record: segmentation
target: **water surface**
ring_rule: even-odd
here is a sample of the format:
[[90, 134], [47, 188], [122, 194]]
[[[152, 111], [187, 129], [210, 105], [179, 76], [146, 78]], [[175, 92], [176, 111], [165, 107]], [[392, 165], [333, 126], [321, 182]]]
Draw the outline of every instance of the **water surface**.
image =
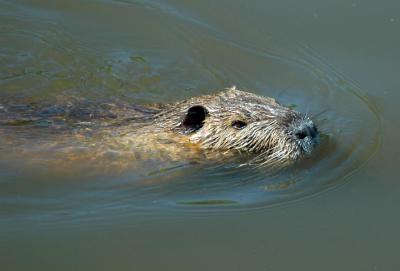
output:
[[[234, 85], [261, 95], [274, 97], [281, 103], [306, 113], [314, 119], [322, 133], [321, 144], [313, 156], [275, 173], [267, 169], [242, 166], [236, 161], [194, 163], [190, 161], [145, 161], [139, 168], [125, 157], [107, 156], [72, 167], [55, 167], [44, 161], [39, 168], [26, 165], [31, 149], [38, 149], [49, 137], [46, 127], [31, 129], [32, 123], [21, 122], [1, 128], [0, 155], [0, 224], [3, 230], [6, 267], [12, 270], [24, 268], [25, 262], [15, 264], [16, 257], [23, 257], [37, 269], [53, 269], [56, 262], [62, 270], [74, 263], [82, 269], [119, 269], [131, 266], [149, 269], [167, 262], [169, 267], [180, 266], [177, 255], [168, 259], [169, 251], [183, 255], [205, 255], [202, 268], [210, 268], [212, 261], [221, 269], [247, 269], [234, 264], [236, 255], [241, 254], [244, 262], [262, 270], [269, 266], [281, 271], [291, 266], [278, 260], [288, 257], [300, 260], [302, 269], [310, 270], [309, 261], [302, 261], [294, 248], [308, 236], [311, 243], [304, 246], [305, 252], [321, 256], [316, 265], [328, 271], [330, 257], [339, 259], [336, 265], [354, 270], [372, 270], [384, 262], [389, 266], [395, 266], [394, 259], [378, 258], [372, 262], [346, 258], [339, 248], [349, 243], [360, 245], [356, 254], [361, 257], [371, 253], [370, 247], [381, 246], [384, 239], [368, 235], [367, 228], [342, 209], [354, 210], [356, 204], [366, 215], [370, 200], [354, 202], [343, 194], [369, 176], [366, 164], [380, 147], [383, 135], [381, 112], [374, 97], [383, 95], [380, 89], [370, 89], [368, 84], [354, 83], [351, 77], [342, 75], [332, 64], [349, 71], [360, 52], [341, 52], [342, 47], [350, 48], [359, 42], [364, 50], [376, 50], [371, 44], [362, 43], [363, 34], [353, 30], [361, 40], [347, 38], [338, 44], [319, 32], [319, 22], [329, 25], [335, 13], [347, 14], [353, 12], [362, 20], [371, 6], [339, 3], [333, 7], [310, 3], [296, 10], [296, 3], [276, 3], [269, 6], [262, 2], [251, 5], [236, 1], [229, 3], [220, 2], [213, 8], [201, 3], [142, 1], [38, 1], [34, 4], [24, 1], [0, 1], [0, 10], [0, 79], [2, 108], [22, 108], [27, 105], [61, 106], [67, 102], [86, 100], [92, 105], [107, 103], [141, 104], [173, 101], [214, 92]], [[374, 20], [383, 17], [391, 28], [399, 21], [389, 11], [389, 3], [386, 12], [375, 14]], [[303, 36], [288, 27], [286, 22], [277, 13], [305, 31]], [[77, 261], [68, 257], [74, 247], [80, 251]], [[269, 251], [271, 266], [263, 260], [263, 251]], [[163, 260], [159, 264], [145, 262], [153, 256]], [[51, 157], [56, 150], [44, 149], [45, 157]], [[330, 35], [344, 38], [338, 27]], [[379, 231], [379, 224], [368, 224], [371, 231]], [[380, 49], [388, 53], [384, 48], [389, 41], [382, 40]], [[91, 143], [96, 146], [101, 140], [93, 136]], [[364, 80], [360, 72], [354, 75], [359, 82]], [[337, 227], [345, 219], [349, 220], [346, 227]], [[340, 244], [333, 236], [345, 235]], [[354, 238], [370, 244], [364, 248]], [[58, 252], [51, 247], [61, 241]], [[359, 24], [347, 18], [350, 27]], [[190, 261], [181, 259], [184, 266], [190, 266]], [[229, 243], [236, 244], [240, 249], [230, 248]], [[111, 151], [119, 154], [123, 150], [116, 148]], [[369, 65], [377, 64], [378, 60], [372, 59]], [[11, 145], [10, 140], [16, 140], [17, 144]], [[35, 251], [37, 246], [44, 254]]]

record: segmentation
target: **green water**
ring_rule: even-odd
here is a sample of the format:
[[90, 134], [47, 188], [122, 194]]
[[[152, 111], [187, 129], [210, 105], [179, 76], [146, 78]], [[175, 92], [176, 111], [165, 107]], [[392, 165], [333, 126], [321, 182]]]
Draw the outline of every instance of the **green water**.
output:
[[[265, 170], [239, 166], [233, 161], [206, 163], [145, 161], [139, 168], [128, 161], [123, 169], [103, 166], [112, 164], [122, 150], [114, 149], [111, 155], [90, 163], [68, 168], [62, 172], [44, 162], [40, 168], [30, 168], [25, 162], [33, 157], [31, 150], [38, 151], [50, 158], [53, 150], [40, 147], [51, 138], [46, 123], [39, 123], [40, 130], [30, 130], [31, 122], [20, 121], [0, 130], [0, 270], [399, 270], [398, 253], [400, 246], [398, 208], [400, 191], [396, 168], [399, 151], [397, 139], [399, 47], [400, 43], [400, 4], [394, 1], [336, 1], [331, 3], [316, 1], [217, 1], [94, 1], [0, 1], [0, 111], [12, 107], [18, 110], [27, 104], [54, 105], [85, 99], [93, 104], [108, 102], [135, 104], [172, 101], [213, 92], [233, 85], [266, 96], [276, 97], [281, 103], [311, 115], [324, 135], [321, 144], [313, 156], [283, 171], [273, 174]], [[93, 137], [90, 143], [95, 147], [102, 144], [99, 138]], [[67, 147], [79, 148], [66, 142]]]

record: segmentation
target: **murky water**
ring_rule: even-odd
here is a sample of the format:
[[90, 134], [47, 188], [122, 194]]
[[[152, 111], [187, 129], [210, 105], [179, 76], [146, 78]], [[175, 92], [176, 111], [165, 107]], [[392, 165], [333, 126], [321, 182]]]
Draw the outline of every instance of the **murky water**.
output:
[[[399, 224], [394, 203], [390, 206], [387, 194], [395, 200], [399, 184], [383, 189], [392, 177], [390, 167], [396, 143], [385, 145], [385, 128], [393, 119], [395, 102], [378, 103], [399, 86], [390, 61], [400, 54], [392, 48], [400, 44], [398, 34], [400, 19], [389, 2], [376, 11], [373, 4], [339, 2], [333, 6], [311, 2], [300, 7], [298, 3], [246, 3], [238, 1], [210, 5], [175, 1], [133, 1], [38, 1], [34, 4], [27, 1], [0, 1], [0, 110], [12, 120], [0, 128], [0, 221], [3, 252], [0, 257], [6, 270], [33, 270], [76, 269], [183, 269], [292, 270], [395, 270], [400, 265], [391, 254], [400, 240], [394, 226]], [[83, 102], [90, 107], [107, 103], [122, 105], [168, 102], [215, 92], [233, 85], [261, 95], [274, 97], [281, 103], [306, 113], [314, 119], [322, 134], [320, 144], [313, 156], [277, 172], [246, 166], [235, 160], [194, 162], [189, 159], [175, 161], [145, 160], [130, 159], [129, 153], [119, 145], [110, 147], [105, 155], [97, 155], [107, 139], [91, 136], [84, 149], [68, 138], [73, 127], [63, 126], [65, 133], [53, 133], [48, 123], [11, 119], [19, 112], [38, 107], [54, 110], [60, 104]], [[61, 150], [78, 148], [78, 156], [86, 158], [71, 163]], [[370, 199], [385, 198], [385, 211], [381, 211]], [[372, 33], [383, 35], [375, 45], [364, 39]], [[348, 25], [343, 26], [333, 15], [340, 13]], [[62, 142], [62, 148], [50, 146], [53, 141]], [[378, 178], [386, 180], [380, 185], [370, 182]], [[97, 124], [92, 129], [111, 129]], [[372, 75], [388, 82], [381, 84]]]

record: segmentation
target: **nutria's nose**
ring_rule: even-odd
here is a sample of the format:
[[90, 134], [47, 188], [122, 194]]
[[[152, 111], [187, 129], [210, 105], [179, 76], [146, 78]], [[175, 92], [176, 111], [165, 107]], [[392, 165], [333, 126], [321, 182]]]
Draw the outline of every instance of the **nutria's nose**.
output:
[[316, 126], [313, 124], [304, 124], [306, 125], [301, 125], [301, 126], [295, 133], [296, 138], [302, 140], [306, 138], [306, 137], [310, 137], [312, 139], [316, 138], [318, 134], [318, 132]]

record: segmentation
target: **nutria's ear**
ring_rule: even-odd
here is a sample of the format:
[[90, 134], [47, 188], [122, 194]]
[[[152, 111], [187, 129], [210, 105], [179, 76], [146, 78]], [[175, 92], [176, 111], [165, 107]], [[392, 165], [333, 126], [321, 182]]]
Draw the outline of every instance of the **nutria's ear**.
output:
[[206, 108], [200, 105], [190, 107], [187, 111], [186, 114], [181, 124], [181, 127], [185, 130], [183, 131], [185, 134], [193, 132], [200, 129], [203, 125], [205, 120], [208, 115], [208, 112]]

